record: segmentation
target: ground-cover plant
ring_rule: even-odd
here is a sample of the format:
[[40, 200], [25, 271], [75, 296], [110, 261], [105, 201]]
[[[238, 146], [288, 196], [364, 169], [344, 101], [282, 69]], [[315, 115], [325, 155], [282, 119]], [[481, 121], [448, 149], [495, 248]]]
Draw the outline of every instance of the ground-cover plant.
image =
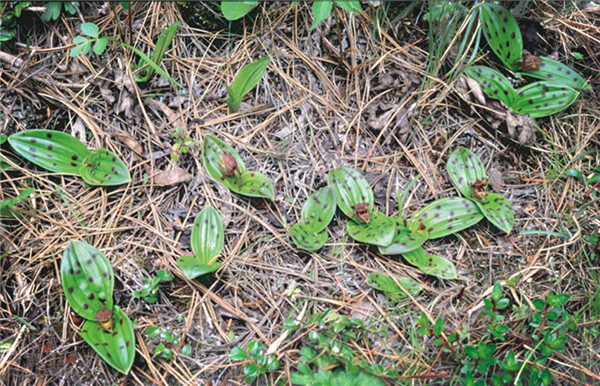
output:
[[226, 86], [229, 97], [227, 101], [230, 113], [237, 112], [240, 104], [245, 95], [255, 87], [265, 74], [267, 66], [269, 62], [269, 57], [265, 57], [248, 64], [241, 69], [230, 86]]
[[483, 215], [494, 225], [505, 232], [510, 233], [514, 224], [514, 213], [511, 205], [506, 198], [497, 193], [491, 192], [487, 192], [488, 178], [485, 168], [478, 156], [466, 148], [460, 147], [451, 153], [446, 166], [449, 175], [454, 185], [464, 197], [475, 203]]
[[387, 299], [394, 302], [398, 302], [407, 299], [408, 297], [407, 293], [414, 297], [420, 293], [422, 289], [419, 283], [413, 279], [408, 277], [398, 277], [394, 279], [387, 275], [377, 272], [375, 272], [370, 274], [366, 281], [368, 285], [375, 289], [383, 292]]
[[41, 16], [42, 20], [47, 22], [51, 20], [57, 20], [60, 16], [62, 8], [70, 14], [73, 15], [76, 13], [76, 6], [80, 6], [78, 1], [69, 2], [71, 1], [49, 1], [45, 2], [46, 10]]
[[359, 1], [324, 0], [322, 1], [315, 1], [312, 6], [313, 20], [311, 27], [311, 31], [319, 24], [325, 20], [330, 14], [333, 8], [334, 3], [341, 7], [350, 13], [363, 12]]
[[206, 135], [204, 139], [203, 153], [204, 165], [209, 176], [214, 180], [224, 185], [232, 191], [239, 194], [252, 197], [259, 197], [273, 199], [274, 193], [274, 189], [272, 183], [267, 176], [257, 171], [247, 171], [244, 162], [239, 154], [230, 146], [216, 137]]
[[329, 187], [325, 187], [312, 194], [303, 206], [301, 214], [302, 220], [290, 227], [290, 233], [295, 244], [300, 248], [309, 251], [313, 251], [321, 248], [327, 240], [327, 233], [325, 229], [329, 224], [334, 216], [336, 208], [336, 198], [333, 190]]
[[152, 304], [156, 302], [158, 298], [157, 294], [160, 282], [168, 282], [172, 280], [172, 276], [166, 270], [161, 269], [157, 271], [156, 277], [151, 279], [143, 277], [142, 280], [145, 283], [142, 287], [140, 291], [134, 291], [133, 296], [135, 298], [144, 298], [147, 303]]
[[260, 341], [253, 340], [248, 343], [245, 350], [237, 346], [232, 349], [229, 354], [229, 359], [236, 361], [241, 361], [243, 360], [248, 362], [244, 367], [243, 371], [245, 380], [248, 384], [252, 383], [268, 371], [273, 371], [279, 369], [279, 362], [277, 358], [274, 354], [267, 355], [262, 347], [264, 346]]
[[15, 198], [5, 200], [0, 202], [0, 215], [5, 216], [20, 216], [16, 211], [13, 211], [14, 207], [20, 202], [25, 201], [32, 195], [35, 190], [34, 188], [26, 188]]
[[84, 23], [79, 26], [82, 34], [77, 36], [71, 42], [77, 45], [70, 50], [70, 57], [74, 57], [81, 53], [87, 55], [92, 47], [93, 45], [93, 52], [97, 55], [101, 55], [104, 51], [108, 43], [108, 38], [104, 37], [99, 37], [99, 29], [97, 25], [93, 23]]
[[114, 274], [109, 261], [100, 251], [88, 244], [77, 241], [71, 241], [65, 250], [61, 265], [61, 280], [65, 295], [73, 311], [78, 314], [86, 320], [80, 332], [83, 339], [110, 365], [122, 373], [127, 374], [131, 368], [135, 354], [135, 339], [132, 323], [124, 312], [117, 306], [113, 304]]
[[[149, 339], [158, 338], [162, 339], [157, 345], [153, 351], [154, 355], [168, 360], [172, 358], [173, 354], [173, 347], [177, 347], [181, 340], [181, 338], [169, 331], [159, 326], [151, 326], [146, 329], [146, 334]], [[178, 353], [188, 356], [192, 353], [192, 348], [190, 344], [185, 344]]]
[[190, 279], [218, 270], [223, 265], [216, 261], [224, 246], [224, 234], [222, 220], [218, 211], [210, 206], [206, 206], [196, 217], [192, 228], [191, 241], [191, 246], [194, 256], [188, 255], [181, 256], [178, 260], [177, 264], [181, 271]]
[[[153, 74], [155, 70], [165, 76], [166, 73], [159, 67], [159, 65], [164, 55], [169, 48], [175, 36], [177, 29], [181, 23], [180, 21], [176, 21], [164, 30], [161, 32], [151, 56], [149, 57], [140, 52], [137, 52], [140, 57], [137, 63], [132, 62], [132, 68], [136, 71], [135, 78], [137, 82], [147, 82]], [[170, 78], [167, 73], [167, 78]]]
[[226, 1], [221, 1], [221, 10], [224, 16], [227, 20], [232, 21], [237, 20], [243, 17], [251, 11], [259, 2], [258, 0], [246, 1]]
[[7, 4], [8, 10], [3, 9], [3, 11], [0, 17], [0, 42], [10, 41], [16, 36], [17, 32], [18, 18], [20, 18], [23, 9], [29, 6], [31, 2], [29, 1], [23, 1], [19, 2], [11, 2], [11, 4]]
[[89, 185], [119, 185], [132, 181], [127, 167], [121, 159], [113, 153], [105, 149], [101, 148], [90, 151], [85, 145], [76, 138], [63, 132], [50, 130], [26, 130], [12, 135], [7, 139], [14, 150], [29, 161], [45, 169], [59, 173], [80, 175]]
[[186, 154], [199, 145], [199, 142], [193, 139], [183, 132], [182, 127], [177, 127], [171, 135], [175, 141], [172, 145], [172, 149], [171, 158], [174, 162], [178, 162], [182, 154]]

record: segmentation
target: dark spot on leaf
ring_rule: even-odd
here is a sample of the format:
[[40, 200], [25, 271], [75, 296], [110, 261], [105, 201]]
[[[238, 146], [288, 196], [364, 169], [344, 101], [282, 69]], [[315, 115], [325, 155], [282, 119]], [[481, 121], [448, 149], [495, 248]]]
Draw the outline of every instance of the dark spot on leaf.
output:
[[95, 297], [96, 296], [92, 293], [91, 292], [88, 296], [88, 297], [89, 300], [93, 300]]
[[90, 283], [93, 283], [94, 282], [94, 278], [90, 276], [88, 279]]
[[74, 291], [73, 287], [68, 287], [68, 291], [69, 293], [73, 293]]
[[82, 309], [88, 309], [89, 307], [89, 305], [85, 303], [84, 303], [82, 307], [84, 308]]
[[76, 167], [79, 165], [77, 163], [73, 162], [70, 163], [72, 167]]

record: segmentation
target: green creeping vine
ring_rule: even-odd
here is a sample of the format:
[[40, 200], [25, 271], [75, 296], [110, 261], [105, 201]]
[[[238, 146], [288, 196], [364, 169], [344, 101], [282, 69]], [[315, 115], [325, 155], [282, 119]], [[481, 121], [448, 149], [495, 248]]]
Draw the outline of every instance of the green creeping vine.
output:
[[132, 365], [135, 354], [135, 339], [132, 323], [127, 316], [119, 307], [113, 304], [114, 274], [109, 261], [102, 253], [95, 248], [85, 243], [77, 241], [71, 241], [64, 252], [61, 267], [61, 280], [66, 298], [74, 312], [87, 319], [81, 330], [81, 336], [108, 364], [124, 374], [128, 373]]

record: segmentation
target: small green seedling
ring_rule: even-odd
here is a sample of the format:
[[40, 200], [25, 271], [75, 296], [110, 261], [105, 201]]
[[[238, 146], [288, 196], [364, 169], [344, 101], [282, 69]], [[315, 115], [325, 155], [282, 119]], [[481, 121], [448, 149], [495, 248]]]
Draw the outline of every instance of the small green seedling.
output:
[[510, 204], [504, 197], [496, 193], [489, 193], [486, 191], [487, 185], [487, 175], [483, 164], [477, 155], [465, 148], [459, 148], [450, 154], [447, 165], [447, 171], [454, 185], [467, 199], [476, 204], [482, 214], [494, 225], [505, 232], [510, 233], [514, 224], [514, 213]]
[[249, 1], [228, 1], [224, 0], [226, 1], [221, 1], [221, 10], [225, 18], [230, 21], [234, 21], [240, 19], [250, 12], [259, 2], [257, 0]]
[[72, 42], [77, 45], [71, 49], [69, 56], [74, 57], [82, 53], [86, 56], [89, 52], [91, 48], [96, 55], [101, 55], [106, 49], [108, 42], [108, 38], [105, 37], [99, 38], [99, 29], [97, 25], [93, 23], [83, 23], [80, 27], [82, 35], [75, 36]]
[[216, 137], [205, 135], [203, 156], [205, 168], [209, 176], [214, 180], [224, 185], [232, 191], [239, 194], [252, 197], [259, 197], [273, 199], [274, 195], [274, 189], [272, 183], [266, 175], [256, 171], [247, 171], [244, 162], [238, 153], [230, 146]]
[[[418, 295], [421, 290], [421, 287], [419, 283], [413, 279], [408, 277], [399, 277], [395, 280], [387, 275], [377, 272], [375, 272], [370, 274], [367, 280], [367, 284], [373, 288], [383, 292], [388, 300], [395, 302], [403, 301], [408, 298], [407, 293], [414, 297]], [[400, 286], [404, 289], [403, 291]]]
[[243, 67], [235, 78], [231, 86], [227, 86], [226, 85], [229, 97], [227, 101], [230, 113], [234, 113], [238, 111], [241, 102], [245, 95], [255, 87], [264, 75], [269, 61], [269, 57], [266, 57], [250, 63]]
[[[169, 331], [158, 326], [151, 326], [146, 329], [146, 334], [148, 338], [159, 338], [162, 340], [155, 348], [153, 352], [155, 356], [159, 356], [163, 358], [168, 360], [172, 358], [173, 353], [172, 347], [177, 347], [179, 344], [181, 339]], [[179, 353], [183, 355], [189, 356], [192, 351], [191, 345], [186, 343], [181, 349]]]
[[[157, 41], [153, 52], [151, 58], [145, 55], [140, 54], [140, 58], [137, 64], [133, 63], [131, 64], [136, 71], [135, 78], [137, 82], [147, 82], [153, 74], [155, 70], [165, 77], [165, 73], [159, 66], [165, 53], [169, 48], [175, 36], [177, 29], [181, 23], [180, 21], [176, 21], [162, 32], [161, 33]], [[166, 78], [170, 78], [167, 74]]]
[[172, 280], [172, 276], [166, 270], [160, 269], [157, 274], [153, 279], [143, 278], [142, 279], [145, 283], [142, 287], [140, 291], [134, 291], [133, 296], [135, 298], [144, 298], [147, 303], [152, 304], [156, 302], [158, 298], [157, 294], [160, 282], [168, 282]]
[[109, 261], [100, 251], [88, 244], [77, 241], [71, 241], [65, 250], [61, 264], [61, 280], [65, 295], [73, 311], [87, 320], [81, 330], [81, 336], [108, 364], [124, 374], [128, 373], [133, 363], [135, 352], [135, 339], [132, 323], [119, 307], [113, 305], [114, 275]]
[[290, 233], [294, 242], [298, 247], [307, 251], [313, 251], [321, 248], [327, 242], [327, 233], [325, 229], [329, 224], [333, 218], [336, 208], [336, 200], [335, 195], [330, 187], [325, 187], [312, 194], [303, 206], [301, 215], [302, 221], [291, 226]]
[[239, 347], [234, 347], [229, 354], [229, 359], [236, 361], [244, 360], [248, 362], [244, 367], [243, 371], [246, 383], [250, 384], [256, 380], [260, 375], [264, 375], [268, 371], [273, 371], [279, 369], [279, 362], [277, 358], [274, 354], [266, 355], [263, 349], [263, 343], [253, 340], [248, 343], [246, 351]]
[[455, 265], [449, 260], [440, 256], [434, 255], [427, 255], [425, 251], [422, 247], [420, 247], [410, 252], [402, 254], [405, 260], [418, 268], [423, 272], [429, 275], [434, 276], [440, 279], [452, 280], [457, 278], [457, 273]]
[[171, 135], [175, 141], [172, 145], [172, 149], [171, 158], [174, 162], [178, 162], [182, 154], [186, 154], [194, 149], [198, 148], [199, 142], [193, 139], [183, 132], [182, 127], [177, 127]]
[[207, 205], [196, 217], [192, 229], [191, 242], [191, 246], [194, 256], [186, 255], [180, 257], [177, 262], [177, 265], [187, 278], [192, 279], [217, 270], [223, 265], [216, 261], [224, 246], [224, 234], [222, 221], [219, 212], [213, 208]]
[[0, 202], [0, 215], [5, 216], [14, 216], [21, 217], [17, 212], [13, 212], [13, 208], [19, 203], [27, 200], [35, 190], [34, 188], [26, 188], [15, 198], [5, 200]]

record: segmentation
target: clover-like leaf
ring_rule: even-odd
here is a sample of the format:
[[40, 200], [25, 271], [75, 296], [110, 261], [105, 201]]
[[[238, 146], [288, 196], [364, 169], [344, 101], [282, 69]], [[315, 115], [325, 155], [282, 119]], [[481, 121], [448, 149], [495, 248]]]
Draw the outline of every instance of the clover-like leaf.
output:
[[300, 248], [307, 251], [314, 251], [319, 249], [323, 247], [327, 241], [328, 237], [327, 232], [323, 230], [316, 232], [308, 225], [302, 222], [294, 224], [290, 228], [290, 234], [294, 243]]
[[475, 201], [483, 214], [491, 223], [508, 234], [512, 230], [514, 223], [514, 213], [511, 205], [506, 198], [496, 193], [488, 193], [484, 199], [480, 201]]
[[185, 255], [180, 257], [177, 261], [177, 265], [187, 278], [191, 280], [199, 276], [207, 274], [216, 271], [221, 268], [222, 264], [216, 261], [211, 264], [207, 264], [200, 262], [195, 256]]
[[356, 218], [355, 208], [359, 204], [369, 204], [369, 211], [373, 211], [374, 197], [371, 187], [366, 179], [357, 171], [348, 167], [342, 167], [332, 170], [328, 174], [328, 183], [333, 190], [336, 196], [336, 202], [341, 211], [349, 217]]
[[233, 191], [240, 194], [251, 197], [259, 197], [273, 199], [274, 197], [274, 188], [270, 179], [265, 174], [255, 171], [247, 171], [240, 176], [240, 185], [230, 189]]
[[76, 138], [64, 132], [49, 130], [28, 130], [16, 133], [8, 137], [8, 141], [15, 151], [31, 162], [50, 171], [55, 172], [69, 174], [79, 174], [79, 169], [83, 160], [90, 152], [86, 146]]
[[356, 222], [352, 220], [346, 223], [347, 232], [354, 240], [365, 243], [385, 247], [390, 245], [394, 237], [396, 228], [393, 220], [384, 214], [377, 212], [373, 212], [369, 223]]
[[72, 309], [81, 316], [89, 320], [94, 320], [98, 311], [102, 308], [112, 310], [113, 304], [114, 275], [111, 264], [103, 254], [91, 245], [78, 241], [71, 241], [64, 251], [61, 266], [61, 280], [65, 295]]
[[487, 183], [487, 175], [485, 167], [477, 155], [463, 147], [459, 147], [450, 154], [447, 163], [447, 171], [454, 185], [466, 198], [472, 198], [473, 186], [483, 182]]
[[483, 91], [488, 97], [502, 101], [507, 107], [511, 106], [517, 98], [517, 94], [509, 80], [503, 75], [494, 69], [484, 66], [472, 66], [465, 70], [465, 74], [479, 83]]
[[310, 196], [303, 206], [301, 216], [304, 223], [315, 233], [319, 233], [327, 227], [333, 218], [336, 210], [336, 197], [331, 187], [324, 187]]
[[[424, 225], [422, 227], [420, 222], [410, 221], [403, 219], [396, 219], [394, 223], [395, 225], [395, 233], [392, 241], [390, 245], [386, 247], [379, 247], [379, 252], [385, 255], [389, 255], [406, 253], [419, 247], [430, 237]], [[422, 229], [419, 229], [420, 225]]]
[[[393, 301], [401, 301], [409, 297], [406, 294], [391, 277], [382, 273], [376, 272], [370, 274], [367, 280], [367, 284], [373, 288], [383, 292], [387, 298]], [[398, 277], [396, 280], [404, 290], [414, 297], [421, 291], [421, 287], [419, 283], [413, 279], [408, 277]]]
[[[244, 162], [238, 153], [228, 144], [213, 136], [206, 135], [204, 139], [203, 154], [205, 168], [210, 177], [214, 180], [223, 184], [230, 189], [239, 188], [239, 176], [247, 171]], [[228, 165], [225, 160], [230, 159], [229, 156], [234, 159], [236, 169], [235, 173], [227, 173], [227, 176], [223, 171], [223, 167]], [[229, 155], [224, 156], [225, 153]], [[226, 169], [229, 170], [228, 166]]]
[[213, 263], [215, 259], [219, 256], [224, 246], [224, 234], [221, 216], [217, 210], [207, 205], [196, 217], [193, 226], [191, 236], [191, 247], [197, 259], [200, 263], [209, 265]]
[[457, 273], [455, 265], [449, 260], [437, 255], [428, 255], [423, 248], [419, 248], [407, 253], [402, 254], [406, 261], [415, 266], [425, 273], [436, 277], [442, 279], [452, 280], [457, 278]]
[[108, 150], [103, 148], [92, 150], [83, 161], [80, 167], [80, 173], [85, 182], [91, 185], [97, 185], [108, 186], [125, 184], [131, 181], [131, 177], [128, 169], [124, 162], [115, 154]]
[[579, 96], [579, 92], [569, 87], [546, 81], [541, 81], [529, 84], [517, 90], [518, 97], [514, 104], [509, 107], [511, 111], [519, 114], [528, 115], [531, 117], [536, 118], [548, 116], [563, 110], [572, 104]]
[[108, 331], [102, 328], [98, 322], [90, 320], [86, 321], [83, 326], [81, 332], [82, 337], [101, 357], [105, 361], [111, 366], [123, 374], [128, 374], [132, 366], [135, 355], [135, 337], [132, 322], [122, 310], [116, 305], [113, 311], [114, 326], [113, 331]]
[[446, 197], [434, 201], [417, 212], [413, 216], [413, 222], [422, 223], [429, 235], [429, 239], [433, 239], [442, 237], [456, 233], [478, 223], [484, 217], [476, 203], [466, 199], [457, 197]]
[[523, 66], [521, 66], [524, 73], [529, 76], [555, 83], [558, 85], [568, 86], [575, 89], [589, 89], [590, 87], [582, 76], [574, 70], [562, 63], [546, 57], [540, 57], [534, 68], [527, 69]]
[[515, 61], [522, 57], [523, 45], [520, 29], [514, 17], [505, 9], [499, 5], [491, 3], [482, 3], [480, 10], [480, 17], [484, 34], [489, 45], [497, 56], [508, 68], [512, 69], [516, 68]]

